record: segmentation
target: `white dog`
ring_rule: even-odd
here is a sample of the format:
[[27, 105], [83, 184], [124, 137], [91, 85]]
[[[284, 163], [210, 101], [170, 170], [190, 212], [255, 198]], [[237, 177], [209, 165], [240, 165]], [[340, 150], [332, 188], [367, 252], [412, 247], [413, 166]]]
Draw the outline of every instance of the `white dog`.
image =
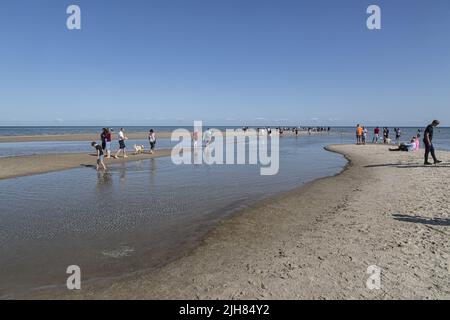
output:
[[136, 145], [136, 144], [133, 146], [135, 154], [139, 154], [144, 152], [144, 145]]

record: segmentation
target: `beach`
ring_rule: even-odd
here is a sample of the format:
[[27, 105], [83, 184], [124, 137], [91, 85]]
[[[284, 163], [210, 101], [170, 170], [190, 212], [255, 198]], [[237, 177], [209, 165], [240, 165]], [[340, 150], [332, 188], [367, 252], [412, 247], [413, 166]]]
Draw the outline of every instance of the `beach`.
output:
[[[223, 220], [204, 237], [199, 245], [180, 258], [154, 272], [143, 272], [118, 279], [92, 284], [86, 283], [80, 291], [54, 290], [35, 291], [25, 294], [23, 298], [104, 299], [416, 299], [450, 299], [450, 245], [448, 241], [450, 221], [448, 215], [450, 208], [448, 197], [450, 186], [444, 182], [450, 177], [449, 152], [438, 151], [444, 165], [423, 167], [422, 152], [390, 152], [385, 145], [333, 145], [326, 149], [345, 155], [349, 162], [348, 166], [338, 175], [317, 180], [295, 190], [266, 199]], [[371, 265], [381, 269], [380, 289], [369, 289], [366, 285], [368, 277], [367, 270]]]
[[[0, 300], [181, 300], [182, 308], [167, 308], [157, 301], [153, 312], [212, 318], [221, 312], [212, 301], [235, 301], [239, 303], [219, 303], [230, 310], [221, 314], [279, 317], [278, 311], [299, 312], [299, 300], [450, 300], [450, 112], [450, 64], [449, 59], [450, 1], [383, 1], [373, 4], [356, 1], [266, 1], [259, 3], [232, 1], [134, 1], [131, 5], [102, 0], [71, 3], [15, 0], [3, 4], [0, 32], [8, 43], [0, 51], [3, 74], [0, 127]], [[282, 308], [272, 305], [271, 300], [286, 300]], [[266, 300], [252, 305], [247, 300]], [[259, 310], [262, 304], [271, 310]]]

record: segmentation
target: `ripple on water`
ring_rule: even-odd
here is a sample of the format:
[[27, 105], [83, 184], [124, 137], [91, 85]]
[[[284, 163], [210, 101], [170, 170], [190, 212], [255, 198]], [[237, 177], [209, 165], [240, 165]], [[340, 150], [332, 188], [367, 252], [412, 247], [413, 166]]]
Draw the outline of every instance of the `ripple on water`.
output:
[[134, 253], [135, 251], [134, 249], [127, 246], [123, 246], [121, 247], [113, 250], [101, 251], [102, 255], [107, 257], [117, 259], [127, 257]]

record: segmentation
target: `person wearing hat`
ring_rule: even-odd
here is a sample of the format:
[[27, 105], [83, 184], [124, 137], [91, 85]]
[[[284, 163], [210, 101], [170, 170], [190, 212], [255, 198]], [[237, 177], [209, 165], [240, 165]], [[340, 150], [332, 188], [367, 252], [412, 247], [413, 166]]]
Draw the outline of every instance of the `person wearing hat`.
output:
[[428, 161], [429, 157], [430, 152], [434, 161], [434, 164], [438, 164], [442, 162], [437, 159], [435, 154], [435, 150], [433, 144], [433, 142], [434, 128], [438, 126], [440, 123], [438, 120], [434, 120], [431, 124], [428, 125], [424, 132], [424, 137], [423, 141], [425, 145], [425, 160], [424, 164], [427, 165], [431, 165], [433, 164]]

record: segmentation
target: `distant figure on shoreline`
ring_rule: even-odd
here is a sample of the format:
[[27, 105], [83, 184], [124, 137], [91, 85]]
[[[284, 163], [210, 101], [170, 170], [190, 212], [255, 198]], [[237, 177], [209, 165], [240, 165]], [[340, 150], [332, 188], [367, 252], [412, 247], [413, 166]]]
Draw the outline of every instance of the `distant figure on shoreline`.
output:
[[102, 150], [105, 152], [106, 150], [106, 135], [107, 129], [105, 128], [103, 128], [100, 136]]
[[431, 124], [428, 125], [424, 132], [424, 137], [423, 141], [425, 145], [425, 158], [424, 165], [433, 165], [428, 161], [430, 152], [432, 156], [435, 165], [443, 162], [441, 161], [440, 161], [436, 158], [435, 151], [433, 144], [433, 142], [434, 128], [438, 126], [440, 123], [438, 120], [434, 120]]
[[399, 128], [395, 128], [394, 130], [396, 134], [396, 144], [400, 144], [401, 133], [401, 129]]
[[151, 129], [150, 128], [148, 137], [150, 146], [150, 153], [153, 154], [155, 149], [156, 141], [156, 137], [155, 133], [153, 129]]
[[115, 158], [118, 158], [119, 153], [122, 151], [124, 159], [125, 158], [127, 158], [126, 150], [125, 140], [129, 139], [125, 136], [124, 130], [125, 129], [121, 128], [118, 135], [119, 146], [119, 150], [117, 152], [115, 156]]
[[111, 158], [111, 141], [112, 137], [111, 135], [111, 131], [108, 127], [106, 130], [106, 158]]
[[193, 144], [194, 148], [197, 148], [198, 147], [199, 133], [197, 130], [195, 130], [192, 135]]
[[360, 145], [362, 143], [363, 129], [360, 125], [359, 123], [356, 128], [356, 135], [357, 145]]
[[91, 144], [91, 146], [95, 148], [97, 153], [97, 157], [96, 170], [98, 171], [100, 167], [101, 165], [103, 169], [103, 170], [107, 170], [106, 166], [104, 163], [104, 154], [102, 146], [98, 145], [94, 140]]
[[[210, 128], [208, 128], [205, 132], [203, 138], [203, 139], [205, 146], [208, 146], [212, 141], [211, 142], [212, 138], [212, 132]], [[247, 129], [246, 126], [244, 131], [245, 133]]]
[[386, 126], [383, 130], [383, 143], [386, 144], [390, 144], [391, 142], [390, 137], [389, 139], [389, 134], [390, 132], [388, 128]]
[[362, 139], [362, 144], [365, 145], [366, 143], [368, 132], [367, 128], [363, 126], [362, 128], [363, 132]]
[[372, 143], [376, 143], [377, 144], [379, 140], [380, 128], [377, 126], [374, 130], [374, 136], [372, 140]]

